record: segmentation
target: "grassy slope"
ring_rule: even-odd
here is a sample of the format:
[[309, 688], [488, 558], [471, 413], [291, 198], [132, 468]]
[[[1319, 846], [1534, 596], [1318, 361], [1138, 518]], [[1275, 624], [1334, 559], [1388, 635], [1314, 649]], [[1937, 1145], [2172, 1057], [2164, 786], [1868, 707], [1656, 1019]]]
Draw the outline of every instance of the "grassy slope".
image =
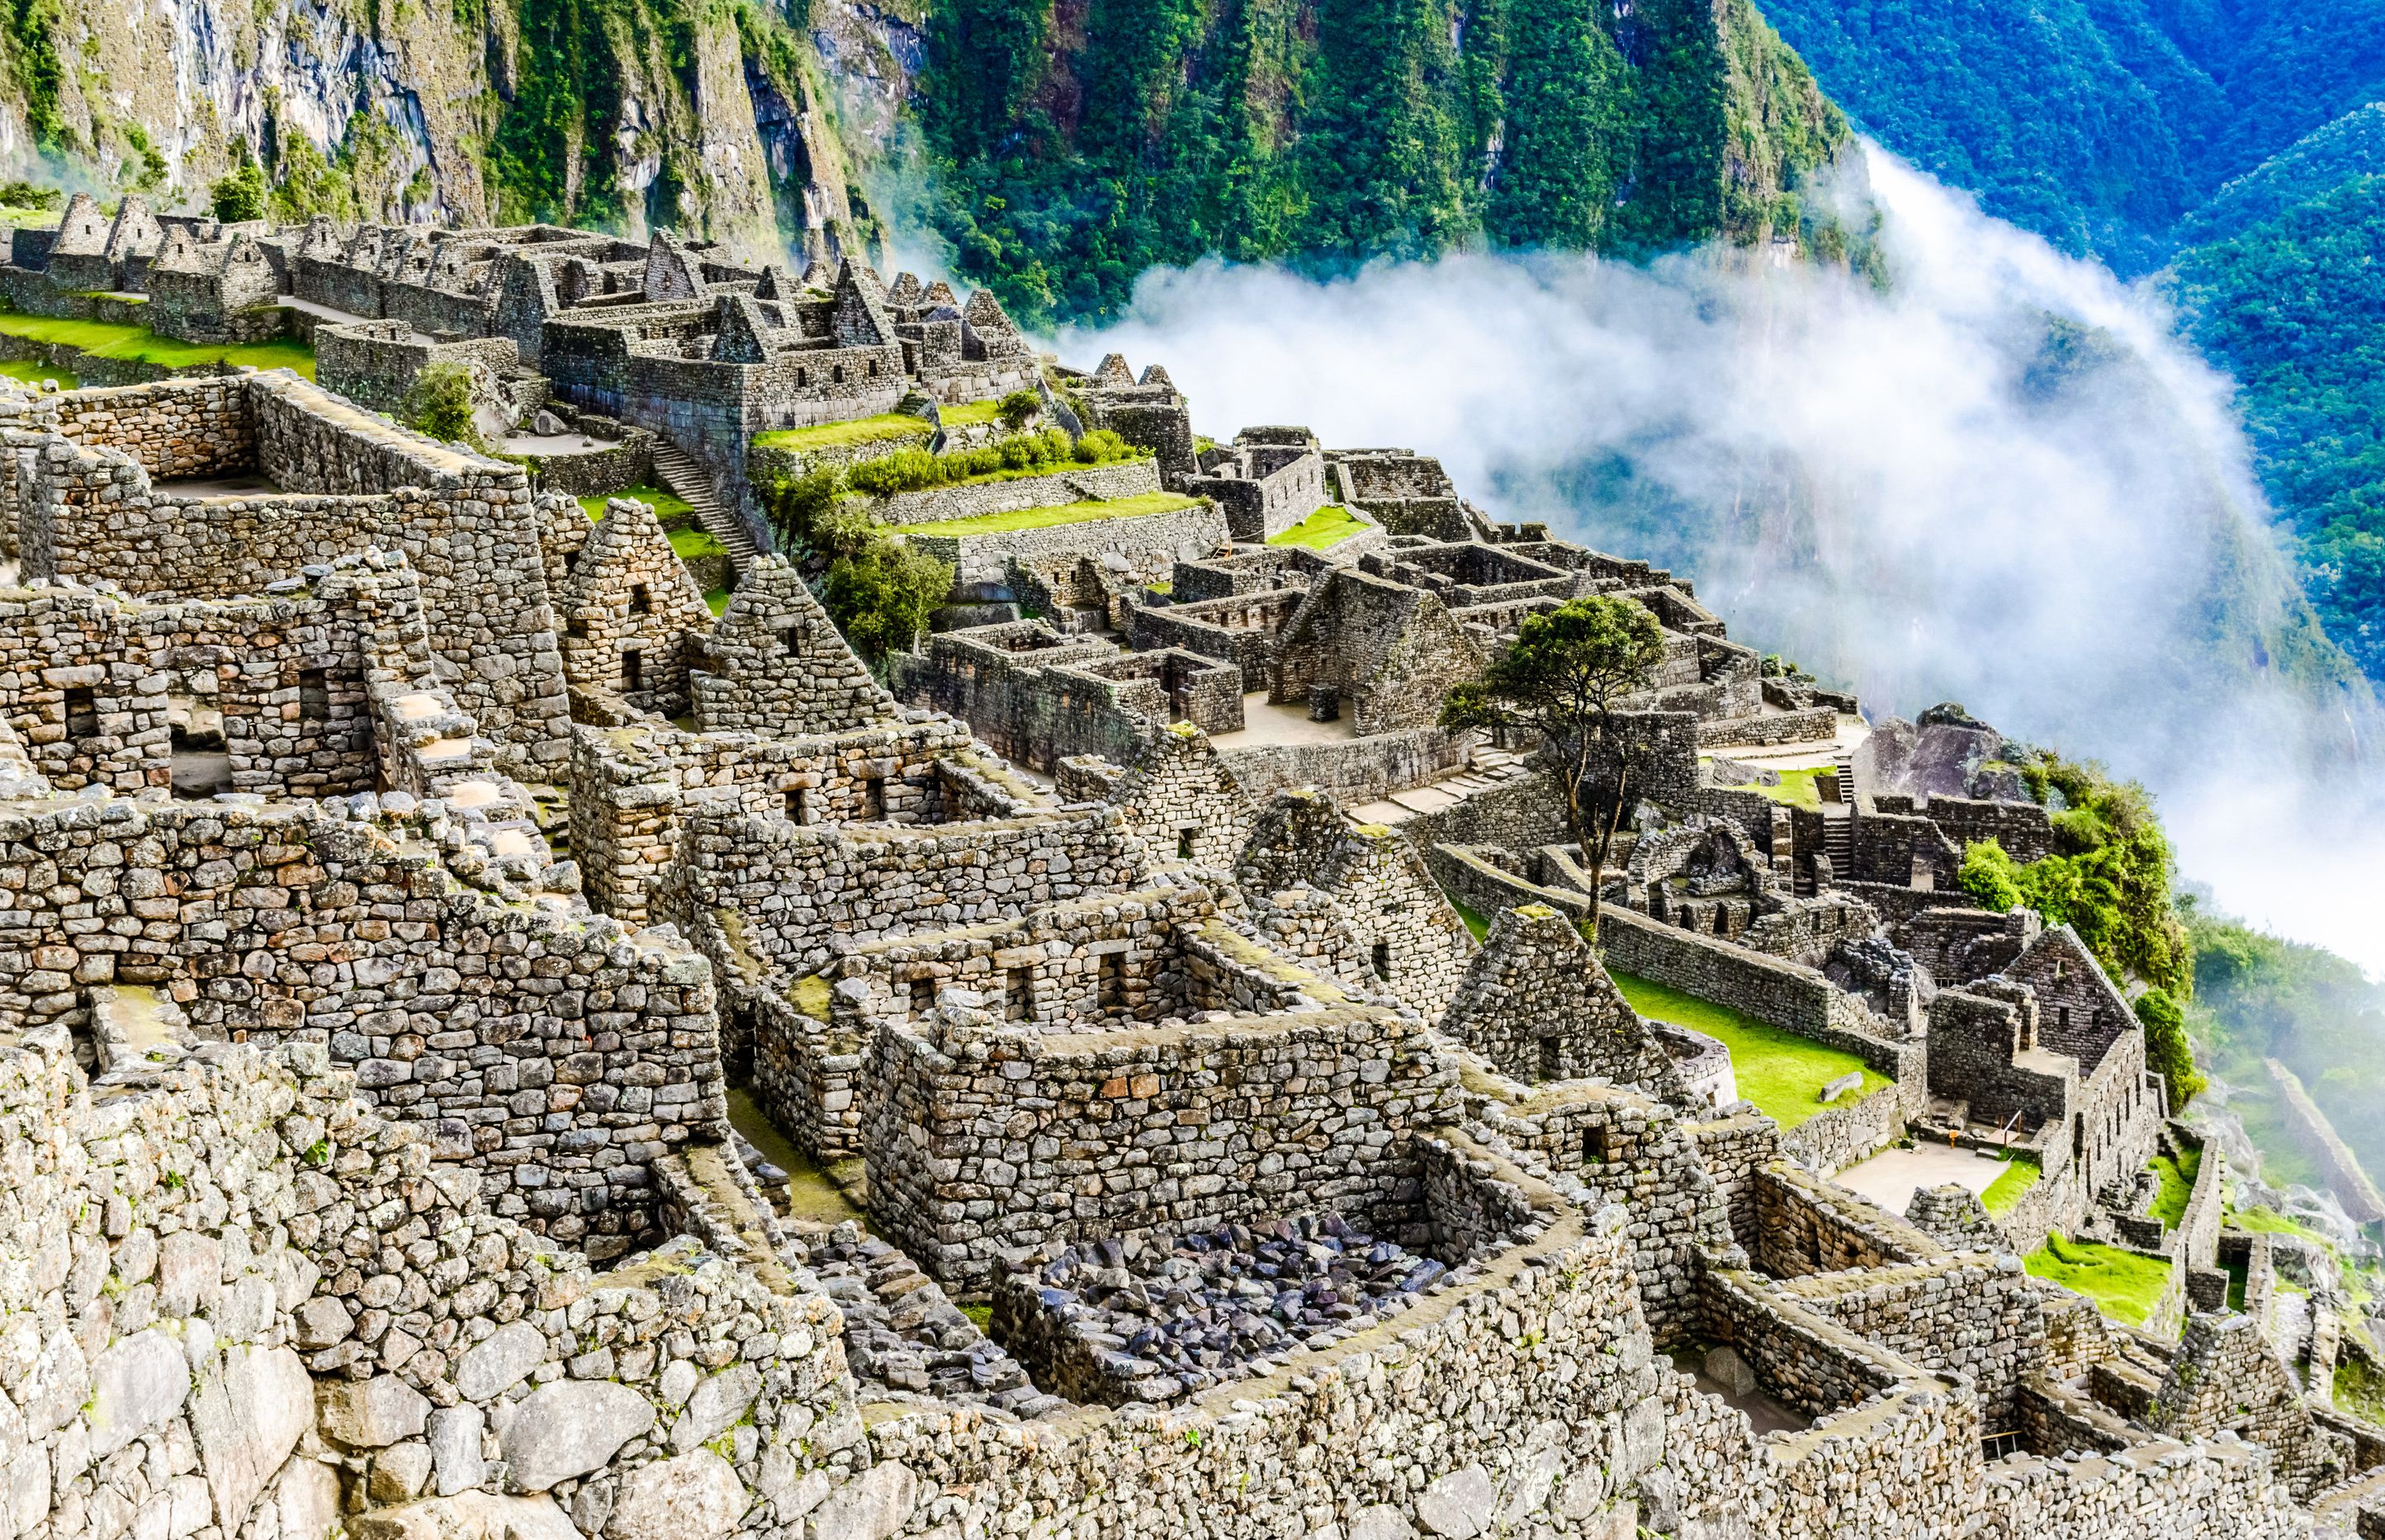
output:
[[2000, 1216], [2010, 1212], [2029, 1191], [2037, 1186], [2042, 1175], [2042, 1166], [2033, 1159], [2012, 1158], [2006, 1161], [2007, 1167], [1981, 1195], [1982, 1205], [1991, 1215]]
[[[755, 449], [801, 451], [882, 441], [891, 443], [908, 439], [925, 440], [932, 435], [934, 428], [922, 418], [904, 414], [891, 414], [805, 428], [772, 430], [755, 435], [750, 445]], [[952, 420], [956, 408], [946, 410], [947, 422]]]
[[1864, 1074], [1861, 1089], [1840, 1099], [1842, 1104], [1891, 1084], [1853, 1054], [1813, 1042], [1724, 1007], [1717, 1006], [1637, 976], [1618, 974], [1612, 976], [1634, 1008], [1644, 1016], [1690, 1028], [1720, 1040], [1730, 1052], [1739, 1093], [1788, 1129], [1826, 1110], [1817, 1094], [1829, 1081], [1857, 1071]]
[[61, 391], [80, 388], [80, 378], [71, 371], [44, 366], [30, 361], [0, 362], [0, 376], [37, 385], [45, 380], [55, 380]]
[[1300, 524], [1269, 538], [1267, 544], [1300, 546], [1316, 550], [1327, 550], [1369, 527], [1352, 515], [1345, 507], [1330, 504], [1315, 511]]
[[1000, 533], [1105, 519], [1134, 518], [1175, 511], [1195, 505], [1200, 500], [1171, 492], [1150, 492], [1129, 497], [1045, 506], [938, 522], [893, 527], [902, 535], [969, 536]]
[[259, 368], [291, 367], [310, 379], [315, 374], [314, 352], [310, 344], [289, 338], [263, 343], [218, 345], [191, 343], [159, 336], [144, 327], [16, 314], [0, 314], [0, 334], [44, 343], [63, 343], [102, 358], [139, 361], [170, 369], [217, 363], [251, 366]]
[[2104, 1314], [2129, 1325], [2142, 1325], [2168, 1283], [2171, 1265], [2096, 1243], [2071, 1241], [2058, 1234], [2048, 1234], [2046, 1245], [2024, 1259], [2028, 1273], [2070, 1288], [2092, 1299]]
[[2150, 1213], [2174, 1228], [2183, 1220], [2200, 1162], [2200, 1151], [2190, 1151], [2182, 1161], [2157, 1154], [2150, 1164], [2161, 1185]]

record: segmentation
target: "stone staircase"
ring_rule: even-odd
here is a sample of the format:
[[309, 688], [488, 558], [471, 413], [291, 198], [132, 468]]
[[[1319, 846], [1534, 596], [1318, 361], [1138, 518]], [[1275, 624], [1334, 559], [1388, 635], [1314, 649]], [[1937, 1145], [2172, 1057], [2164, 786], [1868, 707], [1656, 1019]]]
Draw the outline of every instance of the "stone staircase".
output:
[[656, 477], [662, 485], [691, 504], [699, 524], [728, 551], [734, 581], [759, 553], [743, 520], [731, 510], [722, 507], [712, 478], [695, 459], [659, 433], [655, 440], [652, 455]]

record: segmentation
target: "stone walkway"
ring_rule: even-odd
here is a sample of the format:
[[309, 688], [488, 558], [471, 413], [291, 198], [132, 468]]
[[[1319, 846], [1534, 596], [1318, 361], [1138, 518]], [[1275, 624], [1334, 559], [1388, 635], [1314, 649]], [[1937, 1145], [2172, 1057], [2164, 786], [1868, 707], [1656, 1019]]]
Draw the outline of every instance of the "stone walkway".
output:
[[1413, 789], [1393, 793], [1387, 798], [1349, 810], [1348, 816], [1357, 824], [1394, 826], [1417, 814], [1441, 812], [1474, 795], [1498, 789], [1531, 773], [1516, 756], [1504, 751], [1484, 748], [1473, 751], [1468, 769]]
[[1833, 1180], [1840, 1186], [1892, 1212], [1904, 1215], [1916, 1190], [1953, 1184], [1980, 1195], [2006, 1170], [2005, 1163], [1974, 1149], [1922, 1145], [1909, 1149], [1889, 1149], [1839, 1174]]

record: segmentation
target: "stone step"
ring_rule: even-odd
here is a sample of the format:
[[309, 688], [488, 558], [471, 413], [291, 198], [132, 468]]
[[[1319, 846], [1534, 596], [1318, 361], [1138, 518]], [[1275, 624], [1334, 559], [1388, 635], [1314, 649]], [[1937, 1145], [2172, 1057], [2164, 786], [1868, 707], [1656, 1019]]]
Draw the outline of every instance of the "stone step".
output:
[[657, 438], [652, 453], [656, 478], [691, 505], [698, 523], [729, 551], [732, 566], [740, 570], [759, 553], [743, 520], [721, 508], [712, 478], [693, 458], [666, 439]]

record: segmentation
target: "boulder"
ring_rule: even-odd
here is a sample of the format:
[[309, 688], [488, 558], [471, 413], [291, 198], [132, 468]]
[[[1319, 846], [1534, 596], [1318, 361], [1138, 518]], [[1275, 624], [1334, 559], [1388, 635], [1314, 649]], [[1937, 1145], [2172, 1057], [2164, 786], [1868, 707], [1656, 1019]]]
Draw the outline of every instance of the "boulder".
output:
[[313, 1384], [303, 1360], [291, 1348], [236, 1346], [208, 1359], [200, 1369], [191, 1411], [192, 1425], [213, 1500], [216, 1521], [227, 1534], [236, 1534], [256, 1499], [287, 1461], [307, 1426], [313, 1403]]
[[1478, 1462], [1443, 1475], [1428, 1485], [1417, 1501], [1417, 1516], [1426, 1533], [1451, 1540], [1468, 1540], [1490, 1528], [1495, 1493], [1489, 1472]]
[[815, 1540], [886, 1540], [902, 1529], [918, 1497], [918, 1482], [915, 1474], [900, 1462], [887, 1461], [872, 1466], [860, 1476], [831, 1492], [813, 1512]]
[[720, 1540], [734, 1531], [747, 1506], [747, 1494], [729, 1462], [709, 1449], [698, 1448], [675, 1458], [640, 1467], [621, 1477], [618, 1496], [604, 1532], [609, 1540]]
[[499, 1327], [492, 1335], [463, 1353], [457, 1362], [456, 1384], [458, 1394], [468, 1400], [485, 1401], [502, 1394], [535, 1370], [547, 1355], [547, 1337], [535, 1326], [518, 1321]]
[[321, 1387], [318, 1402], [319, 1425], [326, 1437], [353, 1448], [380, 1448], [422, 1434], [431, 1403], [418, 1392], [393, 1375], [382, 1374], [362, 1381], [339, 1381]]
[[482, 1456], [483, 1414], [478, 1407], [461, 1406], [433, 1410], [427, 1422], [428, 1442], [433, 1462], [433, 1488], [439, 1496], [447, 1496], [480, 1485], [485, 1478], [485, 1462]]
[[671, 1447], [681, 1454], [698, 1447], [736, 1423], [744, 1414], [762, 1388], [759, 1372], [748, 1364], [738, 1364], [703, 1380], [688, 1398], [686, 1410], [671, 1429]]
[[629, 1439], [646, 1433], [656, 1422], [656, 1410], [642, 1393], [608, 1381], [559, 1381], [536, 1389], [514, 1409], [502, 1432], [501, 1447], [509, 1466], [509, 1485], [516, 1492], [543, 1492], [557, 1483], [601, 1468]]
[[1417, 1531], [1398, 1509], [1389, 1504], [1376, 1504], [1361, 1510], [1354, 1517], [1347, 1532], [1348, 1540], [1415, 1540]]
[[181, 1410], [189, 1390], [191, 1374], [180, 1341], [163, 1330], [153, 1327], [119, 1341], [98, 1356], [92, 1368], [91, 1450], [94, 1459], [103, 1459]]

